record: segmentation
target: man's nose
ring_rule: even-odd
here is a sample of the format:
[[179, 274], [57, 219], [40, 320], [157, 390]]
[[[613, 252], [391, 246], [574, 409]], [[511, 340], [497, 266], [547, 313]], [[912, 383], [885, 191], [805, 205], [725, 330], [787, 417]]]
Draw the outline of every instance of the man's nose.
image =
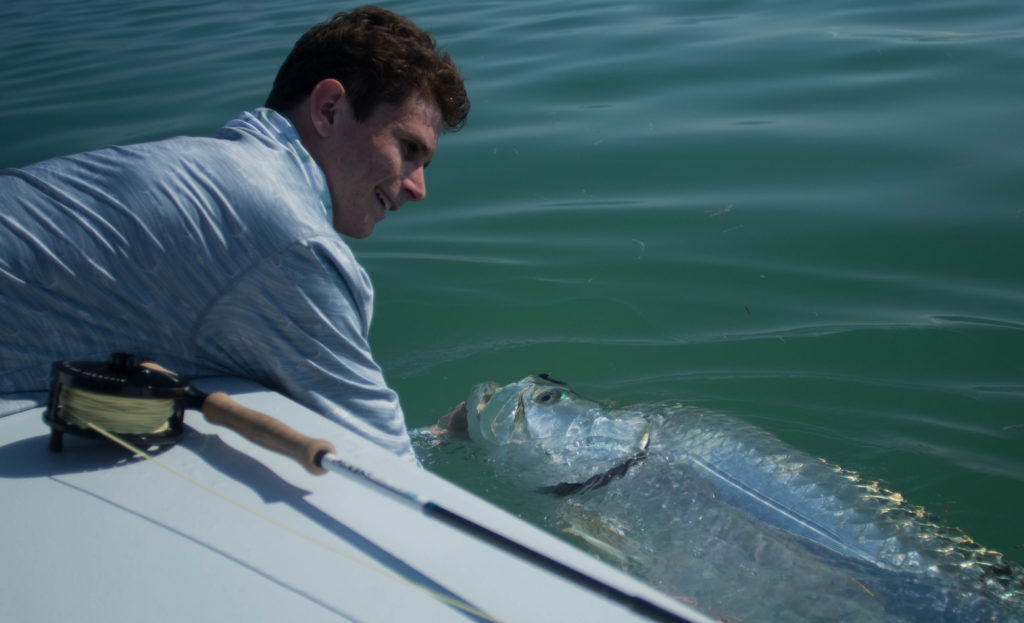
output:
[[411, 201], [422, 201], [426, 196], [425, 172], [423, 167], [419, 167], [404, 179], [403, 186]]

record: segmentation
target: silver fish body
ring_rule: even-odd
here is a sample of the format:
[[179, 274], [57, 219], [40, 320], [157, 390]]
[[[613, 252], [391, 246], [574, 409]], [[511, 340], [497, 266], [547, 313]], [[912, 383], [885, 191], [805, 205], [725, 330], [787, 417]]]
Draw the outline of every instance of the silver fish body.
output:
[[646, 580], [727, 620], [1024, 621], [1024, 569], [981, 547], [957, 529], [942, 526], [920, 508], [907, 503], [900, 495], [787, 445], [768, 433], [727, 416], [689, 408], [677, 403], [612, 404], [581, 398], [566, 385], [543, 378], [529, 377], [501, 388], [493, 383], [475, 387], [467, 400], [469, 436], [487, 451], [497, 469], [514, 474], [517, 485], [564, 499], [547, 526], [577, 540]]

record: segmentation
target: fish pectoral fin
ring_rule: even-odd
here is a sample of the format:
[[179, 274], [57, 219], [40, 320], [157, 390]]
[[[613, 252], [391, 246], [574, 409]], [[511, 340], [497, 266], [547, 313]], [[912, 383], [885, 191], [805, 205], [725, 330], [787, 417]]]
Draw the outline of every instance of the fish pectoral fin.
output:
[[613, 558], [621, 562], [628, 562], [635, 557], [628, 552], [634, 550], [636, 545], [626, 534], [622, 526], [617, 522], [601, 515], [578, 504], [569, 502], [559, 512], [559, 524], [564, 532], [583, 541], [590, 547], [606, 557]]
[[647, 452], [650, 442], [652, 426], [650, 422], [647, 422], [647, 426], [645, 431], [639, 441], [639, 450], [642, 452]]
[[630, 468], [646, 459], [647, 455], [646, 448], [633, 456], [603, 472], [598, 473], [582, 481], [576, 482], [561, 482], [555, 485], [545, 486], [537, 490], [542, 493], [550, 493], [561, 496], [568, 496], [602, 487], [626, 475]]
[[626, 562], [630, 559], [624, 552], [616, 548], [612, 545], [592, 535], [585, 533], [572, 530], [567, 530], [568, 533], [582, 540], [594, 549], [599, 551], [605, 555], [616, 559], [622, 562]]

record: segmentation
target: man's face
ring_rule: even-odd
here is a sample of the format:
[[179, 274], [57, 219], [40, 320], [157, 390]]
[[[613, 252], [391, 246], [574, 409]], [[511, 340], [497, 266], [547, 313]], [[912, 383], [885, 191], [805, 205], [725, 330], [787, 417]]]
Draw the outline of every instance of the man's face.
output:
[[347, 101], [338, 112], [338, 132], [333, 134], [317, 160], [326, 177], [333, 205], [333, 227], [339, 233], [356, 238], [363, 238], [371, 234], [376, 224], [384, 218], [388, 210], [396, 210], [408, 200], [419, 201], [426, 196], [424, 169], [433, 157], [440, 133], [441, 115], [437, 104], [417, 93], [398, 106], [382, 103], [364, 122], [357, 122]]

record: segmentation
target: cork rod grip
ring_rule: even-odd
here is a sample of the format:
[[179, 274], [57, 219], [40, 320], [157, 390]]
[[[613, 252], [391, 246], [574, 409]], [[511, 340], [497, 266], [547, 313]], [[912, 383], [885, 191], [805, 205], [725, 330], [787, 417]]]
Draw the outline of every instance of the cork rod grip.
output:
[[210, 423], [230, 428], [258, 445], [296, 460], [311, 473], [317, 475], [324, 474], [327, 470], [320, 465], [320, 458], [326, 453], [335, 453], [335, 448], [329, 441], [310, 437], [298, 432], [286, 424], [263, 413], [242, 405], [223, 392], [214, 392], [206, 397], [201, 410], [205, 417]]

